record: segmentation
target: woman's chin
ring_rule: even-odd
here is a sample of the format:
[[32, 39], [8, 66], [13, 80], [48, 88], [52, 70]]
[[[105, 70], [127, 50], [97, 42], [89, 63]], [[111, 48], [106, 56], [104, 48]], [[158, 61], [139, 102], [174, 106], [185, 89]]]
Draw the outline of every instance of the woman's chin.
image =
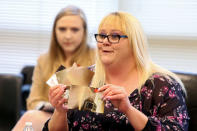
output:
[[74, 52], [75, 52], [76, 48], [64, 48], [64, 52], [71, 54]]
[[101, 60], [104, 66], [105, 65], [108, 66], [106, 65], [110, 65], [114, 62], [110, 59], [101, 59]]

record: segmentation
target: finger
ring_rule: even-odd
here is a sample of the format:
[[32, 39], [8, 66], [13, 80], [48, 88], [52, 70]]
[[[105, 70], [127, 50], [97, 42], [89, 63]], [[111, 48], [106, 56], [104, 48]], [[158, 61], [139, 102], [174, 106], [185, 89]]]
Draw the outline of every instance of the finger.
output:
[[50, 102], [54, 107], [58, 105], [58, 101], [64, 97], [61, 96], [64, 96], [64, 92], [65, 92], [68, 87], [69, 89], [69, 86], [64, 85], [60, 84], [62, 85], [59, 85], [55, 87], [54, 86], [54, 90], [50, 92], [52, 93], [49, 95], [49, 100]]
[[52, 98], [55, 100], [59, 100], [63, 98], [62, 95], [63, 97], [64, 91], [63, 89], [60, 89], [58, 93]]
[[61, 84], [55, 88], [51, 94], [51, 97], [53, 97], [57, 95], [60, 91], [63, 92], [61, 91], [65, 92], [68, 87], [68, 86]]
[[103, 98], [108, 94], [109, 94], [110, 91], [111, 93], [111, 88], [110, 87], [106, 88], [103, 92], [103, 94], [102, 98]]
[[110, 95], [114, 95], [114, 94], [122, 92], [122, 88], [118, 86], [110, 85], [109, 86], [103, 93], [104, 98], [105, 97]]
[[60, 84], [56, 85], [50, 88], [52, 90], [54, 90], [62, 86], [65, 86], [63, 84]]
[[108, 85], [105, 85], [99, 88], [98, 91], [101, 92], [107, 89], [110, 85], [111, 84], [106, 84]]
[[106, 99], [109, 100], [120, 100], [126, 97], [125, 96], [124, 94], [117, 94], [115, 95], [107, 96]]
[[61, 99], [63, 100], [60, 100], [55, 108], [59, 110], [66, 110], [67, 111], [68, 110], [68, 106], [66, 102], [68, 100], [64, 99]]
[[62, 96], [64, 92], [65, 91], [61, 88], [57, 94], [55, 96], [51, 97], [51, 99], [53, 106], [57, 106], [59, 100], [60, 101], [62, 99], [64, 99]]
[[[49, 90], [49, 94], [50, 96], [54, 96], [56, 93], [57, 95], [59, 88], [63, 85], [58, 84], [60, 85], [57, 85], [53, 87], [52, 86]], [[54, 95], [52, 95], [52, 94], [53, 94]]]
[[63, 85], [62, 84], [62, 88], [65, 90], [69, 89], [70, 87], [71, 86]]
[[111, 91], [107, 94], [105, 95], [108, 96], [109, 96], [117, 94], [121, 94], [122, 92], [122, 90], [120, 89], [111, 89]]
[[105, 99], [109, 100], [108, 97], [111, 96], [119, 94], [123, 94], [121, 90], [122, 89], [113, 89], [115, 90], [110, 90], [110, 92], [109, 92], [104, 96], [103, 97], [104, 100], [107, 100]]
[[112, 89], [113, 88], [110, 88], [114, 86], [112, 84], [108, 84], [106, 85], [102, 86], [104, 87], [99, 88], [99, 92], [103, 92], [103, 97], [105, 97], [107, 93], [108, 94]]
[[53, 101], [54, 98], [57, 94], [59, 90], [59, 89], [54, 87], [54, 89], [50, 89], [49, 92], [48, 96], [49, 98], [49, 103], [50, 101], [52, 105]]
[[60, 99], [57, 103], [57, 105], [56, 106], [60, 108], [62, 108], [62, 105], [65, 104], [67, 100], [63, 99]]

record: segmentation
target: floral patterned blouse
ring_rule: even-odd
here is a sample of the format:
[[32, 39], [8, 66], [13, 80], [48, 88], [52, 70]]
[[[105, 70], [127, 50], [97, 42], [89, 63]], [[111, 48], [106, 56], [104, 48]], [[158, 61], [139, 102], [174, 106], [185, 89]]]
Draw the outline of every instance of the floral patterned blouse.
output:
[[[176, 80], [169, 76], [159, 73], [155, 73], [148, 78], [143, 86], [139, 93], [138, 89], [134, 90], [130, 95], [129, 98], [131, 105], [142, 112], [148, 117], [148, 121], [143, 131], [163, 131], [168, 130], [181, 131], [187, 131], [189, 118], [188, 116], [187, 109], [185, 101], [185, 95], [180, 85]], [[68, 118], [69, 130], [73, 131], [88, 130], [94, 130], [117, 131], [121, 130], [123, 131], [130, 130], [134, 130], [132, 126], [129, 122], [127, 117], [123, 113], [119, 112], [116, 108], [115, 109], [110, 101], [106, 101], [105, 106], [105, 110], [104, 114], [100, 114], [87, 111], [69, 110], [68, 114]]]

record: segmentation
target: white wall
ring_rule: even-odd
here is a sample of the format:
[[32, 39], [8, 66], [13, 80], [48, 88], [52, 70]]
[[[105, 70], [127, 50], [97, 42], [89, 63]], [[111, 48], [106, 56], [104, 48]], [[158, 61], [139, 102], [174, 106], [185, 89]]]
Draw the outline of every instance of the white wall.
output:
[[110, 12], [117, 10], [118, 6], [118, 0], [93, 0], [89, 1], [85, 0], [54, 0], [56, 1], [50, 0], [38, 0], [32, 1], [10, 0], [2, 1], [0, 0], [0, 73], [11, 73], [18, 74], [24, 66], [29, 65], [35, 65], [38, 57], [41, 53], [46, 52], [49, 46], [51, 33], [53, 22], [57, 13], [62, 8], [68, 5], [75, 5], [83, 9], [87, 17], [88, 25], [88, 29], [90, 37], [89, 39], [91, 46], [96, 46], [95, 42], [92, 40], [93, 34], [97, 32], [97, 26], [100, 21], [102, 17]]
[[[187, 37], [177, 36], [156, 36], [151, 36], [147, 34], [150, 48], [150, 53], [152, 57], [153, 61], [162, 66], [167, 68], [171, 70], [183, 72], [190, 72], [197, 73], [197, 37], [191, 37], [185, 36]], [[119, 0], [119, 10], [128, 12], [132, 14], [133, 14], [133, 9], [132, 11], [131, 4], [133, 7], [133, 4], [138, 4], [137, 0]], [[197, 22], [196, 25], [192, 27], [197, 27]]]
[[150, 53], [152, 57], [153, 61], [154, 61], [158, 64], [171, 70], [183, 72], [190, 72], [197, 73], [197, 40], [187, 39], [166, 39], [162, 38], [158, 39], [157, 38], [153, 39], [148, 39], [149, 41], [150, 49]]
[[24, 66], [27, 65], [35, 65], [37, 59], [40, 54], [47, 51], [49, 46], [50, 36], [51, 35], [47, 32], [38, 32], [29, 31], [9, 30], [0, 30], [0, 73], [19, 73]]

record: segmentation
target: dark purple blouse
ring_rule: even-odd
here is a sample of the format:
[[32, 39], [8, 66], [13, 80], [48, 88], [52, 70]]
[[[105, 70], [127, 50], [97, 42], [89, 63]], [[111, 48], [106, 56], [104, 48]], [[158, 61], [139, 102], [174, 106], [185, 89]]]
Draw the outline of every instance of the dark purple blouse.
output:
[[[189, 120], [185, 99], [185, 95], [180, 85], [176, 80], [169, 76], [164, 74], [159, 73], [155, 73], [148, 78], [143, 86], [139, 93], [138, 89], [134, 90], [130, 95], [129, 98], [131, 105], [142, 112], [148, 117], [148, 121], [143, 131], [160, 131], [171, 130], [178, 131], [182, 130], [187, 131]], [[129, 122], [127, 117], [123, 113], [119, 112], [116, 108], [115, 109], [110, 101], [106, 101], [104, 114], [100, 114], [87, 111], [69, 110], [68, 115], [68, 122], [70, 130], [97, 130], [116, 131], [120, 130], [124, 131], [129, 130], [134, 130], [132, 126]]]

